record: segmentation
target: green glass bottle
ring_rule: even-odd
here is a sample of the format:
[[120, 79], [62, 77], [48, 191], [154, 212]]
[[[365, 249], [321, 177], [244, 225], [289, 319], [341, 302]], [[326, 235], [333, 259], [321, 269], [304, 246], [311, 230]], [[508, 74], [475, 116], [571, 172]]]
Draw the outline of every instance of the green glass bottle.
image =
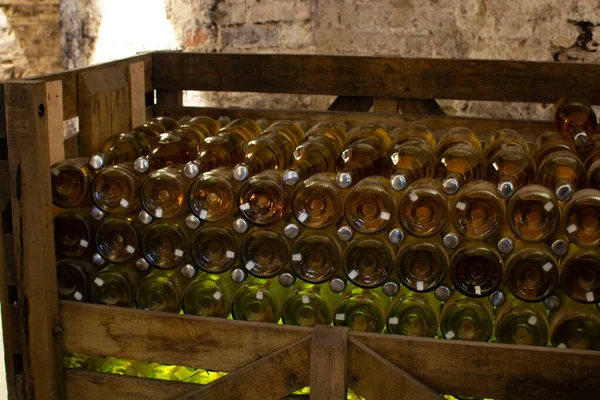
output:
[[210, 317], [227, 318], [231, 313], [232, 300], [236, 291], [240, 288], [241, 284], [232, 281], [229, 273], [220, 274], [200, 273], [188, 286], [183, 295], [183, 312], [186, 314]]
[[542, 247], [533, 247], [536, 245], [517, 241], [515, 246], [518, 250], [511, 255], [506, 264], [506, 285], [510, 292], [519, 299], [526, 301], [535, 302], [543, 301], [555, 291], [559, 284], [560, 276], [559, 267], [557, 262], [552, 254]]
[[253, 275], [260, 278], [271, 278], [277, 275], [282, 271], [289, 261], [290, 250], [287, 241], [282, 234], [276, 231], [263, 228], [254, 228], [245, 234], [240, 246], [240, 258], [244, 267]]
[[184, 260], [188, 258], [190, 249], [190, 237], [196, 229], [201, 225], [197, 218], [188, 216], [173, 220], [160, 220], [150, 225], [143, 234], [141, 242], [142, 248], [142, 252], [146, 260], [154, 267], [162, 269], [168, 269], [173, 268], [181, 264]]
[[211, 225], [207, 225], [197, 230], [191, 240], [190, 254], [195, 264], [202, 270], [206, 272], [219, 274], [228, 271], [233, 267], [237, 260], [237, 255], [238, 247], [237, 240], [230, 227], [226, 227]]
[[565, 294], [572, 299], [578, 302], [585, 303], [597, 303], [600, 299], [600, 250], [596, 249], [590, 249], [588, 250], [580, 250], [572, 252], [565, 258], [561, 264], [562, 270], [562, 283]]
[[440, 327], [443, 337], [450, 340], [462, 340], [486, 342], [490, 339], [493, 331], [493, 312], [492, 307], [487, 298], [470, 298], [463, 295], [458, 291], [454, 291], [450, 298], [445, 302], [442, 308]]
[[550, 312], [549, 316], [550, 330], [550, 340], [553, 347], [562, 348], [569, 348], [583, 350], [600, 350], [600, 313], [596, 305], [578, 303], [565, 296], [561, 296], [561, 305], [558, 310]]
[[120, 358], [114, 357], [108, 357], [104, 363], [100, 366], [99, 371], [101, 372], [114, 374], [118, 375], [138, 377], [143, 377], [145, 373], [146, 367], [143, 362], [139, 361]]
[[98, 252], [105, 260], [115, 263], [125, 262], [135, 258], [139, 254], [142, 225], [138, 220], [138, 213], [133, 213], [135, 214], [112, 216], [104, 219], [98, 226], [95, 237], [95, 241]]
[[352, 331], [382, 333], [385, 326], [385, 318], [388, 307], [390, 303], [390, 298], [384, 294], [381, 288], [373, 289], [363, 289], [352, 284], [348, 284], [334, 310], [334, 326], [346, 326]]
[[441, 305], [433, 292], [421, 293], [414, 292], [403, 286], [398, 293], [393, 299], [387, 314], [386, 320], [387, 331], [392, 334], [425, 337], [437, 337], [438, 331]]
[[299, 238], [294, 242], [291, 252], [291, 265], [294, 270], [300, 279], [310, 283], [321, 283], [330, 280], [338, 270], [341, 264], [342, 254], [342, 249], [334, 233], [332, 235], [330, 228], [329, 232], [325, 231], [313, 232], [315, 231], [307, 231], [301, 234]]
[[93, 303], [124, 307], [133, 307], [135, 300], [135, 293], [142, 279], [149, 273], [149, 268], [143, 271], [137, 268], [136, 263], [130, 262], [128, 263], [110, 264], [96, 274], [92, 280], [91, 289], [91, 300]]
[[412, 290], [418, 292], [424, 292], [431, 291], [438, 287], [443, 281], [448, 270], [449, 260], [447, 255], [442, 246], [434, 241], [410, 240], [403, 244], [398, 252], [395, 265], [397, 274], [403, 284]]
[[191, 283], [191, 279], [184, 277], [179, 267], [167, 270], [154, 270], [141, 281], [136, 292], [136, 304], [139, 309], [178, 313], [182, 307], [183, 294], [187, 286]]
[[241, 287], [236, 292], [233, 299], [232, 312], [233, 319], [247, 321], [276, 323], [280, 320], [283, 301], [289, 290], [280, 285], [278, 278], [267, 279], [251, 278]]
[[549, 329], [547, 317], [547, 312], [542, 302], [535, 303], [527, 302], [515, 298], [509, 294], [503, 305], [496, 310], [496, 316], [495, 337], [499, 343], [524, 345], [547, 346], [549, 334]]
[[90, 285], [94, 276], [97, 271], [89, 262], [83, 260], [67, 259], [62, 259], [56, 263], [57, 278], [58, 294], [60, 299], [67, 300], [85, 302], [89, 301], [90, 295]]
[[340, 297], [340, 293], [333, 293], [330, 289], [328, 284], [312, 284], [300, 281], [294, 285], [291, 292], [285, 299], [283, 305], [282, 316], [284, 324], [312, 327], [317, 324], [330, 325], [332, 321], [333, 312], [333, 308]]

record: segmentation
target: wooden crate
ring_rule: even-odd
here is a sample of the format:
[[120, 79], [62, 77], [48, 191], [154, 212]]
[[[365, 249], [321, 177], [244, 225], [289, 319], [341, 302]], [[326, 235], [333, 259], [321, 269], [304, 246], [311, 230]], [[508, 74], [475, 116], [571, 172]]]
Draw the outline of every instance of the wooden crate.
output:
[[[280, 119], [388, 121], [392, 126], [404, 121], [427, 124], [431, 129], [467, 126], [485, 135], [500, 128], [514, 128], [530, 139], [552, 127], [549, 122], [446, 117], [434, 99], [483, 100], [513, 102], [552, 102], [565, 95], [585, 96], [594, 104], [600, 104], [600, 65], [525, 62], [282, 55], [240, 55], [157, 52], [92, 67], [3, 84], [0, 94], [0, 159], [0, 173], [4, 173], [0, 206], [10, 200], [11, 215], [5, 212], [4, 248], [0, 245], [0, 264], [8, 264], [0, 269], [0, 289], [10, 398], [57, 398], [80, 399], [130, 398], [279, 398], [310, 384], [314, 399], [343, 398], [347, 386], [367, 398], [424, 399], [443, 393], [513, 399], [593, 398], [600, 392], [600, 352], [463, 342], [350, 332], [346, 329], [321, 326], [312, 329], [271, 324], [260, 324], [57, 301], [49, 165], [66, 157], [90, 155], [109, 134], [121, 132], [143, 122], [149, 115], [200, 115]], [[232, 372], [208, 386], [134, 378], [60, 368], [62, 351], [114, 356]], [[327, 111], [256, 110], [231, 108], [190, 108], [182, 106], [182, 90], [323, 94], [339, 96]], [[63, 136], [63, 121], [79, 117], [80, 135]]]

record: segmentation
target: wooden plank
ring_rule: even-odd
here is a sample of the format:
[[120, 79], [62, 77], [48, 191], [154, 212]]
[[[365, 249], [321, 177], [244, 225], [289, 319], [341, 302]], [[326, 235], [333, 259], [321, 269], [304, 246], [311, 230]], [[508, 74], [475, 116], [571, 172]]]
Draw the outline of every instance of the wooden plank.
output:
[[577, 95], [586, 97], [594, 104], [600, 104], [600, 64], [483, 60], [429, 59], [414, 59], [391, 57], [373, 57], [266, 54], [255, 55], [237, 54], [157, 52], [153, 54], [153, 81], [156, 89], [291, 93], [410, 98], [537, 102], [553, 102], [566, 95]]
[[377, 113], [394, 114], [398, 113], [398, 102], [396, 98], [384, 98], [378, 97], [374, 99], [373, 112]]
[[154, 115], [169, 115], [175, 118], [179, 118], [186, 115], [205, 115], [215, 118], [224, 115], [234, 118], [265, 118], [269, 120], [288, 119], [308, 120], [316, 122], [325, 120], [334, 121], [343, 121], [386, 122], [390, 128], [404, 123], [413, 124], [426, 124], [431, 130], [442, 129], [447, 129], [458, 126], [465, 126], [480, 134], [482, 139], [486, 140], [490, 134], [500, 129], [507, 128], [517, 130], [529, 141], [533, 141], [539, 135], [553, 128], [551, 122], [545, 121], [512, 120], [443, 116], [399, 115], [372, 113], [316, 111], [227, 108], [181, 107], [155, 106]]
[[80, 130], [79, 141], [79, 150], [80, 156], [89, 156], [98, 151], [103, 143], [110, 135], [128, 130], [130, 122], [129, 85], [126, 79], [126, 75], [116, 68], [110, 68], [102, 70], [93, 70], [80, 73], [78, 80], [78, 106]]
[[311, 329], [270, 324], [233, 321], [229, 320], [116, 308], [71, 302], [60, 302], [61, 322], [63, 331], [62, 338], [62, 346], [65, 351], [106, 356], [114, 356], [170, 364], [182, 365], [219, 371], [232, 371], [269, 354], [311, 334]]
[[[4, 242], [2, 236], [0, 236], [0, 305], [4, 355], [3, 361], [5, 366], [7, 390], [10, 395], [15, 396], [15, 376], [13, 356], [13, 344], [16, 338], [13, 327], [18, 322], [13, 320], [10, 312], [10, 306], [9, 302], [7, 277], [8, 271], [6, 270], [4, 246]], [[2, 226], [2, 216], [0, 212], [0, 226]], [[17, 337], [20, 333], [17, 329], [16, 335]], [[7, 181], [2, 182], [7, 184]]]
[[356, 339], [438, 393], [449, 393], [470, 397], [478, 397], [516, 399], [576, 399], [595, 398], [600, 390], [600, 352], [498, 344], [405, 337], [398, 335], [384, 335], [357, 333], [351, 333], [351, 338]]
[[180, 397], [179, 400], [189, 400], [196, 399], [209, 400], [234, 399], [255, 400], [278, 399], [309, 385], [309, 370], [311, 362], [311, 338], [307, 337], [291, 344], [282, 349], [275, 352], [227, 375], [196, 391]]
[[345, 327], [337, 327], [321, 325], [316, 325], [313, 331], [310, 353], [310, 376], [311, 400], [347, 399], [347, 387], [346, 383], [347, 373], [348, 336], [349, 330]]
[[60, 348], [56, 274], [55, 264], [50, 176], [48, 172], [50, 164], [50, 151], [49, 138], [55, 134], [48, 131], [56, 125], [52, 114], [48, 114], [46, 86], [44, 82], [5, 82], [5, 94], [12, 211], [15, 257], [17, 269], [18, 301], [21, 311], [21, 329], [24, 353], [24, 370], [25, 392], [27, 398], [60, 398], [63, 392], [62, 385], [61, 352]]
[[101, 74], [108, 69], [115, 68], [126, 74], [130, 64], [138, 62], [143, 62], [145, 71], [144, 84], [144, 89], [146, 93], [153, 91], [152, 74], [152, 54], [145, 54], [125, 59], [71, 70], [63, 72], [50, 74], [29, 78], [29, 80], [37, 80], [48, 81], [61, 80], [63, 83], [63, 116], [65, 120], [78, 116], [78, 93], [77, 76], [84, 71], [96, 71]]
[[368, 399], [413, 400], [441, 400], [441, 396], [372, 350], [354, 338], [350, 338], [348, 346], [348, 384], [351, 389]]
[[134, 127], [142, 125], [146, 120], [145, 88], [144, 83], [145, 77], [144, 62], [139, 62], [133, 63], [128, 66], [128, 75], [131, 106], [130, 105], [131, 113], [130, 127]]
[[445, 113], [435, 99], [409, 99], [399, 98], [397, 100], [397, 104], [400, 111], [404, 114], [410, 114], [433, 115], [445, 115]]
[[329, 111], [344, 111], [367, 112], [372, 108], [373, 104], [373, 97], [360, 97], [338, 96], [328, 108]]
[[48, 120], [48, 125], [50, 152], [50, 163], [53, 164], [65, 159], [64, 131], [63, 122], [63, 110], [62, 87], [62, 81], [51, 81], [46, 83], [47, 107], [48, 107], [47, 112], [50, 117]]
[[183, 106], [183, 92], [179, 90], [156, 90], [156, 100], [157, 104], [172, 106]]

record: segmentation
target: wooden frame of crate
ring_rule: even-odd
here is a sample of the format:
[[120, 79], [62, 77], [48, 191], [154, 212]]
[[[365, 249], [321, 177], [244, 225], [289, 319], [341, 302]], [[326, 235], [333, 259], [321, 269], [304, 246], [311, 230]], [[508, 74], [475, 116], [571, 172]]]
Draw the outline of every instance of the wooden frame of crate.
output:
[[[64, 158], [90, 155], [108, 135], [127, 130], [154, 115], [199, 115], [283, 119], [388, 121], [392, 126], [404, 121], [426, 124], [433, 129], [464, 125], [483, 133], [506, 127], [521, 131], [529, 140], [552, 127], [549, 122], [446, 117], [434, 99], [453, 99], [516, 102], [552, 102], [565, 95], [585, 96], [593, 104], [600, 104], [600, 65], [503, 61], [480, 61], [298, 55], [242, 55], [157, 52], [100, 65], [3, 84], [0, 96], [0, 166], [1, 182], [0, 205], [4, 211], [3, 239], [0, 243], [0, 289], [10, 398], [56, 398], [79, 399], [130, 398], [279, 398], [310, 384], [314, 399], [344, 398], [347, 386], [367, 398], [420, 399], [435, 398], [437, 393], [453, 393], [469, 396], [518, 399], [591, 398], [600, 394], [600, 352], [476, 343], [349, 332], [344, 328], [318, 326], [313, 329], [282, 325], [251, 323], [57, 301], [49, 165]], [[207, 386], [61, 369], [62, 351], [121, 357], [232, 372]], [[328, 111], [255, 110], [234, 108], [191, 108], [182, 106], [182, 90], [315, 94], [338, 95]], [[80, 134], [64, 136], [63, 121], [79, 117]]]

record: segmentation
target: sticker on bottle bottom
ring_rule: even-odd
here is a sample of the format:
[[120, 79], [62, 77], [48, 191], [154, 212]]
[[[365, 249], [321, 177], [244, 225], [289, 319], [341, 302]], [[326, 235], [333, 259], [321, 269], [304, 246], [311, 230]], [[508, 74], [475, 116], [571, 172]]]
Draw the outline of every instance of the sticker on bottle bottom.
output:
[[546, 272], [550, 271], [553, 267], [552, 263], [548, 262], [547, 263], [543, 265], [542, 269]]
[[424, 282], [422, 281], [417, 281], [416, 284], [417, 291], [423, 291], [424, 289]]
[[337, 313], [339, 314], [336, 314], [335, 319], [339, 321], [344, 321], [345, 319], [345, 314], [341, 313]]
[[475, 286], [474, 289], [476, 295], [481, 295], [481, 287], [479, 286]]
[[302, 261], [302, 255], [299, 253], [295, 254], [292, 255], [292, 260], [295, 261]]
[[250, 271], [252, 271], [254, 268], [256, 264], [252, 261], [248, 261], [245, 265], [245, 268]]
[[419, 197], [416, 193], [412, 192], [410, 192], [409, 195], [410, 200], [414, 202], [416, 202], [417, 201]]
[[563, 343], [558, 344], [556, 347], [559, 348], [564, 349], [568, 347]]
[[177, 257], [182, 257], [184, 253], [181, 249], [177, 249], [174, 251], [174, 255]]
[[213, 295], [213, 299], [214, 297], [217, 301], [218, 300], [222, 297], [222, 293], [220, 291], [216, 291]]
[[78, 301], [82, 300], [83, 296], [80, 292], [76, 291], [78, 292], [75, 292], [73, 297]]
[[308, 214], [306, 212], [302, 211], [297, 216], [298, 221], [302, 223], [303, 222], [308, 218]]
[[126, 248], [126, 252], [130, 254], [133, 254], [135, 252], [135, 248], [133, 246], [129, 245], [127, 245]]
[[256, 299], [261, 300], [265, 297], [264, 296], [263, 292], [259, 290], [259, 291], [256, 292]]
[[566, 229], [568, 233], [572, 233], [576, 231], [577, 231], [577, 226], [575, 224], [571, 224], [571, 225], [566, 228], [568, 229]]
[[387, 212], [383, 211], [382, 211], [380, 215], [380, 217], [381, 219], [386, 221], [390, 219], [391, 218], [391, 214]]
[[452, 331], [450, 331], [446, 333], [445, 336], [446, 339], [451, 339], [455, 337], [456, 336], [454, 332]]
[[467, 205], [465, 204], [467, 203], [461, 202], [457, 202], [456, 204], [456, 208], [457, 208], [462, 211], [464, 211]]
[[586, 300], [589, 302], [594, 302], [595, 298], [594, 293], [592, 292], [587, 292], [586, 295]]
[[392, 325], [397, 325], [399, 322], [399, 318], [397, 317], [390, 317], [388, 321], [389, 324]]
[[226, 254], [226, 258], [232, 259], [235, 258], [235, 253], [233, 251], [227, 250], [225, 256]]
[[352, 270], [348, 273], [348, 277], [351, 279], [352, 279], [356, 278], [359, 274], [356, 270]]
[[163, 212], [162, 208], [158, 207], [155, 211], [155, 215], [157, 218], [161, 218], [163, 214]]
[[104, 281], [100, 278], [96, 278], [94, 281], [94, 282], [97, 286], [102, 287], [104, 283]]
[[119, 203], [123, 208], [127, 208], [129, 204], [129, 203], [126, 199], [122, 198], [124, 199], [121, 199]]
[[556, 206], [551, 202], [550, 201], [548, 202], [544, 205], [544, 209], [548, 212], [549, 212]]
[[204, 209], [200, 211], [199, 216], [200, 219], [204, 219], [206, 218], [208, 214], [207, 210], [204, 210]]
[[250, 209], [250, 205], [247, 203], [245, 203], [239, 206], [239, 208], [240, 210], [245, 211], [249, 209]]
[[60, 174], [60, 170], [56, 168], [51, 168], [51, 172], [54, 176], [58, 176]]
[[87, 248], [89, 244], [87, 240], [81, 239], [79, 243], [81, 247], [86, 248]]
[[306, 295], [302, 295], [302, 303], [305, 304], [309, 304], [310, 301], [308, 296]]
[[534, 325], [537, 323], [538, 319], [537, 317], [532, 315], [528, 320], [528, 323], [533, 326]]

